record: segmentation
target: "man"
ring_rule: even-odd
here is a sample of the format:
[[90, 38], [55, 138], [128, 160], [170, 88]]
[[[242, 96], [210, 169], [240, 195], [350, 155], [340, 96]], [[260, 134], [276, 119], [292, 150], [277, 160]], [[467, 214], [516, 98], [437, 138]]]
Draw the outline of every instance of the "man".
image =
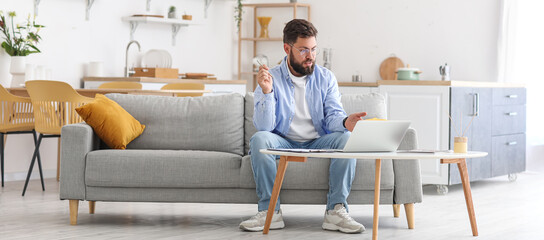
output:
[[[276, 156], [260, 153], [259, 149], [274, 148], [329, 148], [339, 149], [343, 148], [355, 125], [367, 113], [363, 112], [351, 114], [348, 118], [342, 107], [336, 78], [329, 70], [315, 64], [316, 56], [318, 52], [316, 39], [317, 31], [310, 21], [295, 19], [287, 23], [283, 31], [284, 50], [287, 55], [279, 66], [270, 69], [264, 65], [260, 67], [257, 77], [258, 86], [255, 91], [254, 124], [258, 132], [250, 139], [250, 150], [253, 173], [257, 188], [258, 202], [258, 213], [252, 218], [241, 223], [239, 228], [249, 231], [262, 231], [263, 229], [276, 173]], [[356, 159], [331, 159], [329, 174], [329, 191], [327, 195], [327, 205], [322, 229], [338, 231], [348, 233], [356, 233], [365, 231], [364, 226], [351, 218], [348, 213], [346, 200], [349, 194], [355, 173]], [[284, 227], [279, 200], [274, 212], [270, 229], [280, 229]]]

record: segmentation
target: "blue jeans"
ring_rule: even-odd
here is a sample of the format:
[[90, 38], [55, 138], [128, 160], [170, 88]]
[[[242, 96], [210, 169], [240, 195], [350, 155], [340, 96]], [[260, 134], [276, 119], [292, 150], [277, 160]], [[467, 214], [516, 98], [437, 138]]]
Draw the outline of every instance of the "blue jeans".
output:
[[[250, 150], [253, 173], [256, 184], [256, 191], [259, 199], [258, 204], [258, 211], [263, 211], [268, 209], [277, 170], [276, 156], [273, 155], [260, 153], [259, 149], [276, 148], [295, 148], [318, 149], [342, 149], [346, 143], [351, 133], [349, 132], [342, 133], [338, 132], [331, 133], [313, 140], [301, 143], [284, 138], [276, 134], [266, 131], [259, 131], [253, 135], [250, 141]], [[353, 180], [355, 175], [356, 159], [331, 159], [329, 170], [329, 190], [327, 196], [327, 210], [334, 209], [334, 205], [341, 203], [347, 208], [347, 198], [350, 192]], [[280, 210], [280, 201], [278, 200], [275, 210]]]

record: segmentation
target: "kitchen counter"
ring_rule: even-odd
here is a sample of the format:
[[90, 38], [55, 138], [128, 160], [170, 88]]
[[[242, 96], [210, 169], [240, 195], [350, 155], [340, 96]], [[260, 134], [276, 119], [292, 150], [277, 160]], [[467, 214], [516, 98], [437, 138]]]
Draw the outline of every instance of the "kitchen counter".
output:
[[89, 81], [107, 82], [116, 81], [128, 81], [132, 82], [151, 83], [194, 83], [215, 84], [246, 84], [247, 80], [217, 80], [195, 79], [178, 79], [162, 78], [140, 77], [84, 77], [83, 80], [84, 82]]
[[[177, 93], [209, 93], [213, 91], [209, 90], [152, 90], [130, 89], [75, 89], [79, 94], [88, 97], [92, 97], [94, 98], [96, 94], [100, 94], [117, 93], [126, 94], [149, 95], [172, 96], [176, 96]], [[29, 97], [28, 93], [26, 88], [6, 88], [10, 93], [18, 96]]]
[[441, 86], [464, 87], [484, 87], [499, 88], [503, 87], [514, 88], [520, 88], [525, 87], [524, 84], [516, 83], [509, 83], [489, 82], [467, 81], [443, 81], [421, 80], [379, 80], [376, 82], [338, 82], [338, 86], [349, 87], [377, 87], [381, 85], [395, 85], [418, 86]]

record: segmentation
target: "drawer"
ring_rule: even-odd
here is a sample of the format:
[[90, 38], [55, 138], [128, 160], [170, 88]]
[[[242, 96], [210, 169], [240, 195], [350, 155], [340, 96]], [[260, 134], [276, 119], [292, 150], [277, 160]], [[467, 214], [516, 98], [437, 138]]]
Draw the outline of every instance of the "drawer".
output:
[[498, 176], [503, 175], [511, 173], [516, 173], [524, 171], [526, 167], [525, 162], [526, 134], [515, 134], [511, 135], [497, 136], [492, 138], [492, 158], [491, 162], [492, 166], [492, 176]]
[[494, 88], [492, 92], [493, 96], [493, 105], [518, 105], [525, 104], [526, 102], [526, 89], [524, 88]]
[[503, 106], [493, 106], [493, 122], [492, 135], [500, 135], [520, 133], [524, 133], [526, 130], [526, 105], [505, 105]]

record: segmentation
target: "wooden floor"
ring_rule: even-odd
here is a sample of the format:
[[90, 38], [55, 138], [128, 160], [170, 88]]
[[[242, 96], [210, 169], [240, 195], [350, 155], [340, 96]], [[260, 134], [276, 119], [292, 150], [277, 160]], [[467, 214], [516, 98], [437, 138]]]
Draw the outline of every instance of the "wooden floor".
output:
[[[371, 239], [372, 213], [372, 205], [351, 205], [351, 216], [366, 226], [367, 231], [362, 234], [353, 234], [349, 235], [321, 230], [324, 210], [324, 205], [282, 205], [286, 229], [271, 231], [267, 237], [259, 233], [243, 232], [238, 229], [238, 223], [256, 213], [256, 204], [241, 204], [140, 203], [97, 202], [95, 215], [88, 214], [88, 202], [80, 202], [78, 226], [69, 226], [68, 202], [58, 200], [58, 183], [51, 179], [46, 181], [46, 191], [42, 193], [38, 180], [32, 181], [25, 197], [20, 196], [23, 182], [7, 182], [5, 187], [0, 190], [0, 239], [195, 239]], [[380, 208], [379, 239], [386, 239], [538, 239], [544, 239], [544, 173], [536, 172], [528, 172], [518, 175], [517, 182], [509, 182], [505, 176], [471, 184], [480, 237], [472, 237], [461, 185], [452, 186], [447, 196], [437, 195], [434, 186], [424, 186], [424, 202], [415, 205], [415, 229], [408, 230], [403, 209], [400, 218], [393, 218], [392, 207], [384, 204]]]

